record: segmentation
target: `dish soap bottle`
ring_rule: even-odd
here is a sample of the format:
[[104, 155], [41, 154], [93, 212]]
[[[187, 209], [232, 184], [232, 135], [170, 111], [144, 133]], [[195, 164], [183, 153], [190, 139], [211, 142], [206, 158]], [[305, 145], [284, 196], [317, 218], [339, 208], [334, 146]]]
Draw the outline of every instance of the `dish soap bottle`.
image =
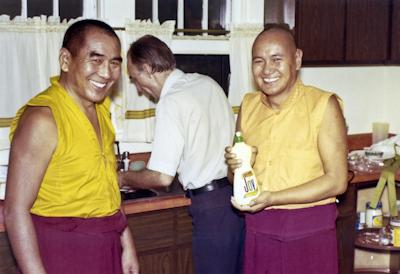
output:
[[251, 200], [257, 197], [260, 193], [259, 187], [257, 183], [256, 177], [253, 170], [251, 166], [252, 148], [243, 141], [242, 133], [239, 131], [235, 133], [234, 141], [234, 145], [231, 151], [236, 154], [237, 158], [241, 159], [242, 165], [238, 168], [234, 170], [234, 181], [233, 185], [234, 191], [234, 198], [237, 203], [241, 205], [248, 205]]

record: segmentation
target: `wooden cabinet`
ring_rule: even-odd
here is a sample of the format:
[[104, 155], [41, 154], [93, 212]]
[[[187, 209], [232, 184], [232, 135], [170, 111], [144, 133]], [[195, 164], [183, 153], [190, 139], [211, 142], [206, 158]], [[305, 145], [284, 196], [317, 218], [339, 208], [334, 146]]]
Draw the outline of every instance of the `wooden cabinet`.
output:
[[392, 8], [391, 29], [391, 51], [390, 58], [393, 63], [400, 64], [400, 0], [393, 0], [392, 3]]
[[138, 254], [141, 271], [142, 274], [150, 274], [154, 273], [163, 274], [188, 274], [193, 273], [192, 254], [191, 250], [192, 236], [192, 226], [191, 219], [187, 212], [187, 207], [181, 207], [136, 214], [128, 216], [128, 223], [133, 235]]
[[346, 47], [345, 61], [359, 63], [385, 63], [389, 58], [389, 48], [390, 34], [389, 30], [390, 12], [390, 0], [347, 0], [346, 19]]
[[12, 274], [16, 273], [17, 269], [14, 257], [13, 258], [11, 247], [8, 240], [7, 235], [5, 232], [0, 232], [0, 274]]
[[355, 184], [349, 184], [347, 191], [343, 194], [337, 197], [338, 202], [337, 207], [338, 211], [338, 215], [336, 223], [336, 227], [338, 250], [339, 274], [349, 274], [353, 272], [354, 262], [354, 250], [355, 230], [355, 226], [357, 217], [355, 207], [356, 209], [357, 195], [357, 188]]
[[[188, 214], [187, 207], [172, 208], [128, 215], [128, 224], [132, 232], [138, 254], [141, 271], [141, 274], [190, 274], [194, 273], [192, 259], [192, 225], [191, 218]], [[0, 274], [11, 274], [16, 273], [16, 265], [7, 236], [6, 232], [0, 232]], [[0, 206], [0, 213], [2, 208]]]
[[345, 17], [345, 0], [299, 0], [296, 6], [296, 20], [295, 27], [297, 44], [303, 51], [303, 60], [316, 63], [323, 62], [340, 62], [344, 59]]
[[383, 64], [395, 61], [400, 62], [400, 4], [398, 0], [296, 0], [295, 33], [298, 45], [304, 52], [303, 60], [305, 64]]

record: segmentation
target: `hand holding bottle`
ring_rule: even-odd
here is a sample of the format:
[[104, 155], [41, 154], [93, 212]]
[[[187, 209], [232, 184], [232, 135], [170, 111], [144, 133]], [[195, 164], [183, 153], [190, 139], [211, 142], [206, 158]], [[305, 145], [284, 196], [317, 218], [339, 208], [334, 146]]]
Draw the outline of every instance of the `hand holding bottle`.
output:
[[[228, 146], [225, 148], [225, 152], [224, 157], [225, 157], [225, 161], [227, 164], [229, 169], [234, 173], [234, 170], [238, 168], [242, 165], [242, 160], [236, 156], [238, 155], [232, 151], [232, 146]], [[253, 166], [255, 161], [258, 150], [256, 147], [251, 147], [251, 150], [252, 154], [250, 163], [252, 167]]]
[[255, 198], [250, 201], [249, 204], [243, 205], [239, 204], [235, 199], [234, 197], [231, 197], [231, 202], [233, 206], [234, 207], [239, 210], [248, 212], [253, 213], [263, 210], [270, 207], [274, 205], [273, 198], [273, 193], [268, 191], [260, 191], [260, 194]]

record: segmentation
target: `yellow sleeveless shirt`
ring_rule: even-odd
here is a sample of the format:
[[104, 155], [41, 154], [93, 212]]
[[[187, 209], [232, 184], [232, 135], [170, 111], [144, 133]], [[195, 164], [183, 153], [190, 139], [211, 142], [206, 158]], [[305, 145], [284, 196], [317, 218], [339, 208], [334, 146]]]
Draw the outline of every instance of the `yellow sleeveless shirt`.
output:
[[[278, 111], [262, 103], [263, 92], [254, 92], [246, 94], [243, 100], [241, 110], [241, 127], [245, 142], [258, 148], [258, 152], [254, 166], [254, 170], [262, 190], [277, 191], [297, 186], [324, 175], [323, 164], [319, 154], [317, 142], [318, 134], [324, 113], [330, 96], [336, 96], [332, 93], [325, 92], [314, 87], [304, 85], [298, 79], [290, 95]], [[336, 202], [334, 197], [306, 204], [295, 204], [276, 206], [272, 208], [283, 208], [288, 209], [303, 208]]]
[[[31, 213], [42, 216], [53, 217], [81, 217], [85, 218], [109, 216], [113, 214], [120, 208], [121, 200], [117, 179], [114, 146], [115, 133], [111, 122], [109, 109], [110, 103], [109, 98], [96, 105], [96, 109], [101, 131], [102, 147], [99, 142], [93, 126], [78, 106], [59, 83], [57, 77], [53, 77], [49, 88], [31, 99], [28, 103], [19, 110], [11, 126], [10, 139], [12, 138], [21, 116], [27, 106], [45, 106], [50, 108], [57, 126], [58, 143], [44, 176], [36, 199], [31, 209]], [[47, 145], [44, 139], [43, 146]]]

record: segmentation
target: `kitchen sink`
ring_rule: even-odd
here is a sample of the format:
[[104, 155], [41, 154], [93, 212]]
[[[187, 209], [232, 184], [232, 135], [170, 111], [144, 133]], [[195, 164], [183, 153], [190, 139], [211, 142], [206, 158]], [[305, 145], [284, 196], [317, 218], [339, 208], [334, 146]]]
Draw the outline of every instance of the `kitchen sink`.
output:
[[155, 191], [147, 189], [137, 189], [139, 190], [121, 191], [121, 199], [124, 200], [130, 200], [144, 198], [154, 197], [158, 195]]

